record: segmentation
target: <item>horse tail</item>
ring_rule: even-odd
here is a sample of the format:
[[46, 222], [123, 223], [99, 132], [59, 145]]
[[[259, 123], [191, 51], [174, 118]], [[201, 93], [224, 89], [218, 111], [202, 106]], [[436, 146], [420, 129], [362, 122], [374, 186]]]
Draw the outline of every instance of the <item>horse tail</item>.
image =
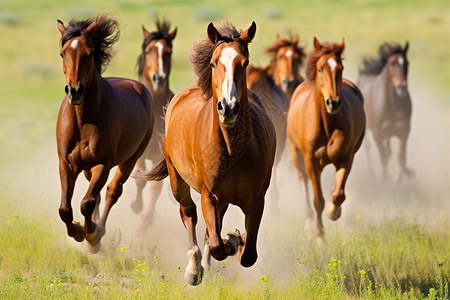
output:
[[160, 181], [167, 177], [168, 175], [167, 163], [165, 159], [161, 161], [156, 165], [150, 171], [146, 171], [136, 170], [135, 174], [134, 175], [135, 178], [143, 179], [149, 181]]

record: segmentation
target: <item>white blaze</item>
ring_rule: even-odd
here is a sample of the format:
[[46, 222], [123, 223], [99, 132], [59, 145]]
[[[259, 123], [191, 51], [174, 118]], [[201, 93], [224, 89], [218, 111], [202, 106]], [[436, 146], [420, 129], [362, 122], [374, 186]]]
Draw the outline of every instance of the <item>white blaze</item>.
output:
[[400, 65], [403, 65], [404, 61], [403, 57], [399, 57], [398, 61]]
[[71, 42], [71, 47], [74, 49], [76, 49], [78, 44], [78, 39], [77, 41], [76, 39]]
[[225, 73], [224, 80], [222, 84], [222, 95], [226, 100], [228, 102], [235, 100], [235, 95], [236, 89], [235, 84], [233, 80], [233, 74], [232, 65], [233, 61], [238, 54], [236, 50], [232, 47], [228, 47], [223, 50], [221, 54], [220, 61], [225, 67]]
[[289, 49], [289, 50], [286, 51], [285, 56], [288, 57], [292, 56], [293, 52], [293, 51]]
[[158, 57], [159, 75], [162, 76], [164, 79], [166, 76], [166, 75], [163, 68], [163, 63], [162, 54], [163, 44], [160, 42], [159, 42], [155, 45], [158, 49]]
[[336, 60], [332, 58], [329, 58], [328, 63], [332, 71], [333, 70], [336, 68], [337, 64]]

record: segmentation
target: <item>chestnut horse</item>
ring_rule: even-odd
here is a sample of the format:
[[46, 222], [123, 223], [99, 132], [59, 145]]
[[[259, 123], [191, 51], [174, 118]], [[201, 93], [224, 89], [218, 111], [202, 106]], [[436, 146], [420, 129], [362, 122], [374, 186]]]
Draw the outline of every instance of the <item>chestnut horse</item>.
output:
[[374, 59], [365, 59], [363, 68], [360, 72], [360, 76], [358, 82], [365, 99], [365, 107], [368, 129], [371, 131], [380, 155], [384, 179], [387, 179], [387, 165], [389, 157], [391, 154], [390, 139], [393, 137], [398, 137], [400, 141], [399, 161], [400, 169], [397, 180], [404, 175], [411, 177], [414, 173], [406, 165], [406, 147], [410, 129], [410, 123], [412, 108], [411, 101], [407, 86], [408, 61], [406, 55], [408, 48], [408, 41], [403, 48], [399, 45], [385, 43], [379, 47], [379, 57]]
[[269, 73], [272, 77], [277, 85], [280, 86], [283, 91], [286, 95], [289, 101], [290, 101], [295, 88], [304, 81], [299, 72], [300, 68], [302, 65], [306, 56], [303, 48], [298, 46], [299, 38], [298, 34], [289, 39], [285, 39], [277, 35], [276, 38], [276, 42], [267, 48], [266, 52], [273, 55], [269, 66]]
[[345, 184], [350, 171], [355, 154], [362, 143], [365, 131], [365, 115], [363, 107], [363, 97], [356, 85], [347, 80], [342, 78], [343, 67], [341, 57], [344, 47], [344, 39], [340, 44], [330, 43], [322, 44], [314, 37], [314, 50], [309, 54], [307, 62], [307, 79], [294, 92], [288, 115], [287, 127], [288, 137], [290, 141], [292, 159], [298, 171], [298, 176], [305, 193], [307, 221], [307, 226], [312, 218], [312, 210], [309, 203], [308, 186], [308, 176], [312, 183], [314, 194], [314, 204], [317, 220], [315, 232], [319, 244], [323, 239], [323, 225], [321, 216], [324, 208], [324, 200], [321, 184], [321, 173], [325, 166], [331, 163], [336, 167], [336, 185], [332, 193], [332, 197], [328, 212], [330, 219], [337, 220], [341, 214], [341, 206], [345, 199]]
[[[186, 281], [192, 285], [200, 284], [203, 274], [202, 255], [197, 243], [196, 232], [197, 215], [196, 206], [190, 195], [190, 186], [200, 194], [202, 210], [207, 229], [205, 240], [205, 258], [204, 263], [208, 263], [209, 252], [216, 260], [223, 260], [228, 256], [237, 254], [242, 266], [250, 268], [257, 260], [256, 240], [264, 207], [265, 192], [269, 186], [276, 145], [274, 127], [262, 104], [255, 94], [246, 88], [246, 68], [249, 62], [248, 45], [255, 36], [256, 26], [254, 22], [245, 32], [238, 31], [234, 26], [228, 23], [218, 31], [211, 22], [207, 30], [209, 40], [194, 46], [191, 56], [191, 63], [198, 78], [197, 85], [189, 86], [175, 95], [168, 107], [165, 122], [165, 133], [163, 146], [164, 160], [144, 176], [151, 180], [160, 180], [169, 175], [174, 198], [180, 203], [180, 215], [189, 237], [188, 264], [185, 274]], [[229, 204], [238, 205], [245, 215], [245, 233], [242, 237], [238, 231], [229, 233], [225, 239], [221, 238], [222, 221]]]
[[[164, 131], [164, 109], [167, 105], [174, 95], [169, 86], [169, 77], [171, 69], [172, 42], [176, 35], [177, 28], [170, 32], [170, 23], [164, 19], [164, 21], [156, 20], [156, 31], [150, 32], [142, 25], [144, 40], [142, 46], [142, 53], [139, 55], [137, 63], [139, 70], [139, 76], [141, 81], [147, 88], [152, 96], [153, 106], [153, 115], [155, 120], [153, 137], [147, 147], [143, 154], [137, 161], [136, 168], [140, 170], [145, 170], [145, 160], [148, 159], [154, 164], [163, 158], [162, 150], [162, 146]], [[150, 199], [148, 208], [145, 214], [143, 222], [138, 231], [143, 234], [152, 223], [156, 201], [160, 194], [162, 189], [162, 181], [152, 181], [150, 184]], [[135, 213], [141, 212], [143, 208], [142, 192], [145, 186], [147, 181], [137, 178], [136, 177], [137, 193], [135, 200], [131, 203], [131, 207]]]
[[[58, 28], [61, 34], [61, 54], [66, 81], [65, 91], [66, 95], [61, 105], [57, 121], [56, 131], [60, 178], [62, 191], [59, 213], [62, 220], [66, 225], [69, 236], [80, 242], [86, 239], [89, 250], [96, 253], [99, 249], [100, 241], [105, 232], [105, 225], [110, 209], [117, 201], [122, 192], [122, 186], [129, 176], [137, 160], [145, 149], [151, 137], [154, 122], [150, 95], [144, 85], [134, 80], [119, 78], [103, 78], [100, 74], [112, 56], [111, 47], [118, 37], [118, 25], [116, 21], [104, 15], [82, 21], [71, 21], [67, 27], [58, 19]], [[85, 219], [84, 226], [73, 220], [71, 203], [76, 179], [81, 171], [90, 182], [89, 187], [81, 203], [81, 212]], [[107, 188], [104, 211], [100, 219], [98, 212], [101, 190], [107, 181], [110, 169], [118, 165], [114, 178]]]

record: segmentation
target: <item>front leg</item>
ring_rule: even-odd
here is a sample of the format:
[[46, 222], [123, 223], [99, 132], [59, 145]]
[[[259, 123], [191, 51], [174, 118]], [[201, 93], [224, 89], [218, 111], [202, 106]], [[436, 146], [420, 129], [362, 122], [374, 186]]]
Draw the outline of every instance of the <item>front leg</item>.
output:
[[345, 193], [345, 185], [352, 166], [353, 156], [347, 158], [342, 162], [336, 166], [336, 185], [333, 191], [332, 195], [332, 199], [329, 205], [328, 210], [328, 215], [331, 220], [336, 221], [341, 215], [341, 210], [342, 212], [341, 206], [346, 198]]
[[317, 220], [315, 233], [317, 239], [317, 243], [320, 244], [323, 242], [324, 234], [324, 230], [322, 220], [322, 213], [324, 209], [324, 201], [321, 184], [321, 176], [322, 168], [317, 160], [311, 155], [305, 153], [305, 167], [312, 184], [314, 195], [314, 205], [316, 212], [316, 220]]
[[69, 236], [74, 238], [76, 241], [81, 242], [84, 240], [85, 236], [82, 226], [77, 222], [73, 220], [73, 213], [71, 203], [76, 179], [80, 171], [71, 169], [63, 159], [59, 159], [59, 170], [61, 186], [61, 201], [59, 209], [59, 214], [62, 221], [66, 224], [67, 230]]
[[96, 245], [100, 240], [103, 234], [98, 226], [94, 223], [92, 219], [92, 215], [96, 206], [96, 202], [101, 190], [105, 184], [107, 180], [109, 174], [110, 166], [109, 164], [101, 164], [94, 166], [91, 170], [91, 178], [89, 186], [87, 191], [81, 203], [81, 212], [85, 218], [84, 229], [87, 241], [92, 245]]

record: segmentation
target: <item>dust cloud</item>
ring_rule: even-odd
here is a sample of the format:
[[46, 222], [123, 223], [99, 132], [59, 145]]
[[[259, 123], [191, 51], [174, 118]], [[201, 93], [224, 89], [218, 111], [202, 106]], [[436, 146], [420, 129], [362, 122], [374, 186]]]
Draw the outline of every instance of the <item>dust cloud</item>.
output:
[[[450, 109], [438, 103], [446, 102], [430, 88], [419, 84], [410, 84], [413, 105], [412, 127], [407, 150], [407, 165], [415, 171], [415, 177], [395, 184], [391, 179], [382, 181], [378, 154], [371, 139], [370, 133], [366, 133], [365, 142], [357, 154], [346, 188], [347, 199], [344, 203], [341, 219], [336, 222], [329, 221], [324, 212], [323, 219], [327, 234], [350, 231], [356, 217], [364, 224], [380, 221], [383, 217], [408, 216], [430, 225], [441, 210], [449, 210], [450, 179], [449, 174], [450, 161], [447, 157], [450, 146]], [[222, 262], [214, 262], [214, 268], [226, 277], [233, 278], [238, 274], [243, 283], [254, 283], [263, 275], [271, 275], [281, 281], [287, 281], [292, 274], [292, 268], [301, 258], [296, 243], [309, 241], [308, 236], [314, 238], [313, 230], [305, 232], [303, 228], [304, 220], [304, 201], [295, 170], [291, 162], [289, 150], [287, 147], [280, 166], [279, 199], [271, 199], [272, 192], [269, 188], [258, 240], [259, 259], [253, 267], [246, 269], [241, 267], [234, 256]], [[146, 234], [141, 236], [135, 234], [142, 221], [143, 214], [135, 215], [129, 206], [136, 192], [135, 180], [131, 177], [124, 186], [124, 193], [112, 209], [107, 223], [106, 234], [102, 241], [103, 251], [108, 251], [108, 245], [120, 234], [119, 247], [126, 246], [131, 253], [142, 246], [159, 257], [161, 266], [176, 273], [179, 266], [183, 273], [187, 262], [186, 254], [188, 243], [186, 231], [179, 217], [178, 206], [169, 189], [168, 179], [164, 180], [163, 190], [157, 202], [153, 224]], [[65, 227], [58, 214], [60, 190], [55, 142], [41, 146], [32, 161], [18, 167], [17, 184], [25, 198], [35, 199], [27, 204], [26, 210], [46, 215], [61, 232], [61, 243], [69, 247], [84, 247], [66, 236]], [[244, 217], [239, 208], [230, 206], [224, 220], [222, 236], [236, 228], [244, 234]], [[75, 220], [82, 221], [79, 204], [87, 188], [87, 181], [81, 175], [77, 182], [72, 204]], [[322, 178], [326, 206], [329, 202], [334, 179], [334, 167], [328, 166], [324, 171]], [[199, 218], [196, 234], [202, 251], [205, 228], [198, 194], [193, 193]], [[392, 177], [398, 169], [398, 144], [393, 142], [393, 152], [389, 166], [389, 173]], [[144, 190], [144, 201], [148, 199], [148, 184]], [[24, 176], [23, 169], [29, 170], [30, 176]], [[370, 145], [370, 156], [365, 150]], [[102, 192], [103, 200], [106, 188]]]

